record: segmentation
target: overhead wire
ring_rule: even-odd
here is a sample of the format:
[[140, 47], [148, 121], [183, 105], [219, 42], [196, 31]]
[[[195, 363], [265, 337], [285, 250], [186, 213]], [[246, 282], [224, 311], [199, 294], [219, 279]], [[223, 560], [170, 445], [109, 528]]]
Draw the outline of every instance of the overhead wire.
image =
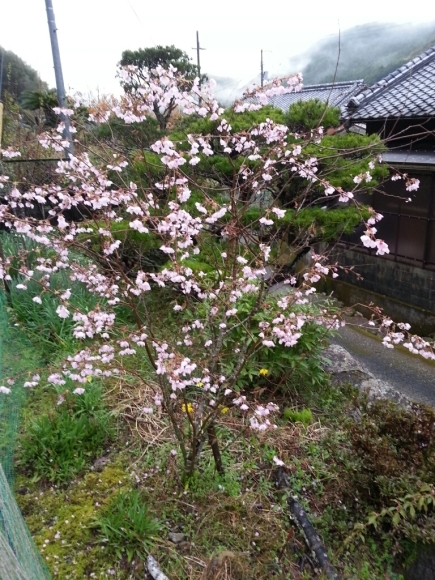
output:
[[[132, 4], [130, 0], [127, 0], [130, 7], [132, 11], [143, 28], [146, 29], [144, 24], [140, 18], [138, 14]], [[149, 37], [151, 41], [154, 46], [157, 46], [154, 40], [148, 32], [147, 30], [147, 32]]]

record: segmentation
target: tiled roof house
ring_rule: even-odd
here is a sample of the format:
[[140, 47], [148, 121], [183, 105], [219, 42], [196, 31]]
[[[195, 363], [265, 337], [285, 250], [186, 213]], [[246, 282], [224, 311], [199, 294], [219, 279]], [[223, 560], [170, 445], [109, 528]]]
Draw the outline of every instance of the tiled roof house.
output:
[[382, 306], [390, 307], [395, 300], [397, 305], [412, 304], [420, 315], [417, 325], [424, 324], [421, 328], [435, 330], [435, 47], [432, 47], [370, 87], [351, 97], [342, 115], [348, 125], [365, 123], [367, 134], [379, 133], [385, 140], [388, 150], [383, 156], [383, 161], [389, 164], [392, 174], [401, 175], [406, 174], [420, 180], [420, 188], [416, 191], [406, 191], [403, 179], [387, 181], [382, 192], [375, 192], [367, 202], [385, 217], [377, 225], [377, 237], [385, 240], [390, 247], [390, 254], [382, 257], [375, 256], [373, 251], [364, 249], [357, 243], [362, 232], [356, 232], [350, 241], [355, 242], [355, 246], [348, 245], [344, 253], [349, 264], [357, 265], [365, 280], [356, 284], [386, 299]]
[[432, 47], [375, 84], [348, 100], [346, 117], [358, 123], [363, 122], [374, 124], [378, 122], [384, 123], [388, 120], [425, 120], [435, 116], [435, 47]]

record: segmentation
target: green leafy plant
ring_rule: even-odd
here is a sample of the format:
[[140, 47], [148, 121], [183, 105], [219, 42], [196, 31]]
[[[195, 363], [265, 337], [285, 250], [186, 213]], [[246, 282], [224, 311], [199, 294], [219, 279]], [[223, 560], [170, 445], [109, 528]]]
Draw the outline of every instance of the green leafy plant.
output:
[[[304, 333], [292, 348], [288, 348], [282, 344], [276, 344], [273, 349], [258, 349], [261, 342], [261, 323], [266, 320], [277, 303], [280, 299], [280, 295], [269, 295], [264, 307], [261, 311], [256, 312], [256, 298], [252, 295], [245, 295], [234, 303], [238, 310], [238, 315], [243, 324], [235, 325], [231, 331], [227, 333], [222, 342], [222, 350], [220, 358], [220, 366], [230, 374], [238, 366], [239, 354], [234, 348], [234, 344], [245, 344], [247, 356], [246, 364], [239, 370], [237, 378], [237, 386], [239, 390], [248, 387], [257, 387], [260, 383], [265, 387], [265, 376], [269, 387], [273, 387], [279, 382], [283, 388], [299, 383], [318, 385], [323, 384], [326, 376], [324, 370], [322, 351], [331, 332], [315, 322], [314, 319], [319, 310], [316, 305], [294, 306], [294, 313], [302, 316], [306, 314], [313, 317], [313, 321], [307, 322], [304, 326]], [[197, 311], [205, 320], [209, 317], [212, 306], [209, 302], [205, 301], [197, 306]], [[246, 331], [249, 327], [249, 338], [246, 338]]]
[[108, 548], [119, 558], [127, 557], [129, 563], [136, 557], [144, 559], [155, 538], [161, 530], [161, 524], [148, 513], [148, 507], [143, 501], [140, 491], [136, 490], [119, 493], [99, 518], [95, 520], [94, 527], [98, 528], [102, 541], [106, 540]]
[[423, 485], [421, 489], [402, 498], [396, 500], [396, 505], [384, 508], [379, 513], [373, 512], [368, 516], [366, 525], [373, 525], [376, 529], [380, 521], [384, 518], [391, 518], [392, 526], [397, 526], [403, 520], [416, 518], [416, 512], [422, 512], [427, 513], [429, 508], [435, 507], [435, 490], [433, 486], [427, 485]]
[[61, 405], [55, 406], [54, 410], [42, 415], [31, 421], [21, 439], [19, 462], [26, 470], [33, 473], [33, 480], [45, 479], [52, 482], [61, 483], [70, 479], [101, 453], [114, 434], [113, 421], [111, 415], [104, 407], [101, 398], [101, 387], [95, 384], [89, 384], [82, 395], [71, 394], [67, 392], [62, 395], [65, 400]]
[[311, 425], [314, 421], [313, 415], [311, 410], [307, 408], [302, 408], [304, 409], [297, 410], [286, 408], [283, 413], [283, 418], [288, 421], [291, 421], [295, 423], [301, 423], [305, 426]]
[[212, 493], [220, 492], [230, 497], [237, 497], [241, 491], [241, 483], [238, 474], [230, 466], [226, 465], [227, 469], [224, 475], [219, 475], [216, 471], [213, 464], [211, 463], [204, 467], [201, 471], [195, 472], [186, 484], [186, 488], [194, 498], [202, 498], [206, 497]]

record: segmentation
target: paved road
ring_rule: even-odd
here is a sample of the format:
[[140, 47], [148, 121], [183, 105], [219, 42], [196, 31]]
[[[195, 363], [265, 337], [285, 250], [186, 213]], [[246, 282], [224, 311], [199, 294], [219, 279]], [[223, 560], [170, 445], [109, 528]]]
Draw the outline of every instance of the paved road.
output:
[[[368, 324], [364, 317], [345, 317], [346, 324], [332, 341], [346, 350], [377, 379], [387, 384], [410, 399], [415, 401], [435, 406], [435, 362], [427, 361], [421, 357], [412, 354], [404, 348], [398, 347], [391, 349], [384, 347], [380, 338], [360, 327]], [[285, 294], [289, 292], [289, 287], [281, 283], [275, 285], [270, 289], [270, 293]], [[320, 300], [324, 299], [319, 295]]]
[[355, 323], [358, 319], [348, 318], [346, 326], [341, 329], [339, 335], [332, 342], [343, 347], [356, 359], [361, 363], [378, 379], [386, 382], [395, 389], [415, 401], [435, 405], [435, 364], [415, 355], [410, 354], [406, 349], [400, 348], [389, 349], [383, 346], [380, 339], [358, 327]]

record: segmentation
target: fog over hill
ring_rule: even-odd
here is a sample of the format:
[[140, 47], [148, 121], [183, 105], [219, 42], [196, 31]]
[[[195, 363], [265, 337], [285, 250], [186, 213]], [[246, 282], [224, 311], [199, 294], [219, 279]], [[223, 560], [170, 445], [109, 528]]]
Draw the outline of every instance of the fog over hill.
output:
[[289, 72], [301, 67], [305, 84], [314, 84], [332, 82], [337, 68], [335, 80], [340, 81], [362, 79], [369, 85], [379, 80], [394, 70], [415, 57], [428, 48], [435, 45], [435, 22], [414, 25], [374, 23], [358, 26], [342, 32], [340, 36], [340, 54], [338, 35], [326, 38], [318, 43], [303, 55], [289, 60]]
[[[363, 79], [367, 85], [371, 85], [416, 56], [435, 44], [435, 21], [427, 23], [414, 24], [374, 23], [364, 24], [321, 39], [305, 52], [288, 59], [285, 69], [268, 73], [270, 78], [286, 75], [297, 72], [302, 72], [305, 85], [359, 79]], [[260, 83], [259, 75], [256, 79], [241, 81], [229, 78], [214, 77], [217, 82], [216, 95], [221, 102], [228, 103], [241, 96], [245, 87]]]

